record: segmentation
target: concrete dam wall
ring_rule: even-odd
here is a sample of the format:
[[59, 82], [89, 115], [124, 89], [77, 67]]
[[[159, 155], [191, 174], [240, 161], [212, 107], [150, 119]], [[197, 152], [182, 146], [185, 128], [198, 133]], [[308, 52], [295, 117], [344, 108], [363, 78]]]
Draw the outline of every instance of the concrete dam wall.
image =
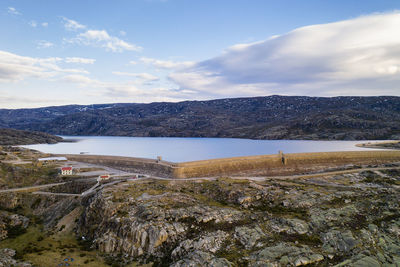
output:
[[332, 167], [338, 167], [350, 164], [377, 164], [395, 162], [400, 162], [400, 151], [356, 151], [352, 152], [329, 152], [307, 153], [301, 153], [283, 154], [259, 156], [243, 157], [220, 159], [201, 161], [179, 163], [174, 173], [174, 177], [178, 178], [193, 177], [203, 177], [212, 176], [231, 175], [244, 176], [248, 175], [263, 176], [300, 174], [312, 171], [316, 171]]
[[178, 178], [207, 177], [232, 175], [241, 176], [247, 176], [251, 175], [258, 176], [289, 175], [296, 174], [300, 174], [312, 171], [316, 171], [331, 167], [338, 167], [350, 164], [360, 165], [377, 164], [396, 162], [400, 162], [400, 151], [395, 151], [370, 151], [336, 152], [300, 153], [254, 156], [227, 158], [178, 163], [149, 159], [124, 157], [107, 156], [85, 155], [65, 155], [69, 160], [80, 161], [112, 167], [118, 169], [163, 177]]

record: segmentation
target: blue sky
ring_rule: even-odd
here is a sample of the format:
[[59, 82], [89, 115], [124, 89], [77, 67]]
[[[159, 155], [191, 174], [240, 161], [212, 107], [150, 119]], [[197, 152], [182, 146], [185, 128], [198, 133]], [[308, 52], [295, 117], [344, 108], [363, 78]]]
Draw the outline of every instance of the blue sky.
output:
[[396, 1], [257, 1], [221, 0], [217, 1], [161, 0], [117, 0], [113, 1], [93, 0], [46, 1], [40, 0], [1, 0], [0, 6], [0, 108], [38, 107], [51, 105], [126, 102], [174, 101], [277, 94], [330, 96], [339, 95], [400, 95], [398, 75], [400, 71], [400, 58], [397, 48], [399, 44], [400, 3]]

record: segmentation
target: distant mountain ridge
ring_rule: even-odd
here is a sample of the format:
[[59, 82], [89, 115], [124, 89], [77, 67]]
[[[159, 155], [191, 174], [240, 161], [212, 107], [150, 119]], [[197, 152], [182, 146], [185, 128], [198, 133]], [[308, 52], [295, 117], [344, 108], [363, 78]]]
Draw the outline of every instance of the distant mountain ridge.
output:
[[0, 127], [5, 127], [28, 130], [33, 130], [62, 135], [97, 135], [120, 136], [203, 137], [225, 137], [263, 139], [359, 140], [364, 139], [400, 139], [400, 97], [391, 96], [369, 97], [317, 97], [295, 96], [279, 96], [275, 95], [264, 97], [237, 98], [202, 101], [187, 101], [175, 103], [162, 102], [146, 104], [126, 103], [90, 105], [79, 106], [75, 105], [29, 109], [0, 109]]

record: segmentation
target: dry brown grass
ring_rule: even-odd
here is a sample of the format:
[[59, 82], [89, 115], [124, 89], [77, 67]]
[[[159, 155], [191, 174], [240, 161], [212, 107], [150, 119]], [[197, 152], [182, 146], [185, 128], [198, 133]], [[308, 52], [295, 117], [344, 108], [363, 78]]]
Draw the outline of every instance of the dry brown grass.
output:
[[332, 152], [310, 153], [301, 153], [285, 154], [286, 164], [284, 165], [279, 155], [272, 155], [245, 157], [230, 158], [211, 160], [193, 162], [179, 163], [174, 170], [174, 177], [178, 178], [197, 177], [215, 176], [232, 174], [242, 172], [259, 169], [265, 170], [265, 173], [269, 173], [272, 175], [283, 175], [300, 173], [311, 170], [315, 170], [319, 166], [322, 168], [336, 166], [342, 166], [348, 164], [377, 164], [400, 161], [400, 151], [352, 151], [348, 152]]

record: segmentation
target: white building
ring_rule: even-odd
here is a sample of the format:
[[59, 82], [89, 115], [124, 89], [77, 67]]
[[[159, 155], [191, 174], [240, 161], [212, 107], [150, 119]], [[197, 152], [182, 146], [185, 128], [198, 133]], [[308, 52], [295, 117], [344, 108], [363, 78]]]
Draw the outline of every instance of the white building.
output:
[[62, 167], [61, 170], [61, 174], [64, 175], [72, 175], [73, 173], [73, 168], [71, 167]]
[[50, 162], [63, 161], [67, 161], [67, 158], [65, 157], [48, 157], [46, 158], [39, 158], [38, 161], [41, 162]]
[[97, 180], [98, 182], [108, 180], [112, 177], [108, 174], [102, 174], [104, 175], [100, 175]]

